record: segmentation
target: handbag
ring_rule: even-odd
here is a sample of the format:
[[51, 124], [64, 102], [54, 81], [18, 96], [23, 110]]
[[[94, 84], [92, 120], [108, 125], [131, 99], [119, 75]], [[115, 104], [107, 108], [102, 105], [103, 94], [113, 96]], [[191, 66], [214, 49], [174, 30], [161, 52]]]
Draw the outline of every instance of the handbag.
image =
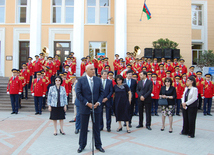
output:
[[[166, 99], [161, 98], [158, 100], [158, 104], [161, 106], [167, 106], [168, 104], [168, 100]], [[164, 90], [165, 90], [165, 89], [164, 88]], [[165, 93], [164, 92], [164, 94], [165, 94]]]

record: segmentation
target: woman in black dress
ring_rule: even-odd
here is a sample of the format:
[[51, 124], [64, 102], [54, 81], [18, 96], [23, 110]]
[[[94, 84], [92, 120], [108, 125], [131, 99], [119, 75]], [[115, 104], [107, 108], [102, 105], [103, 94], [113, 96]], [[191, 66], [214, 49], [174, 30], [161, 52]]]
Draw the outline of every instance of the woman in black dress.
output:
[[198, 90], [196, 86], [196, 81], [194, 77], [193, 76], [189, 76], [191, 77], [188, 77], [187, 84], [188, 87], [185, 88], [182, 100], [182, 104], [183, 110], [182, 108], [183, 118], [183, 128], [180, 134], [183, 135], [188, 135], [189, 138], [194, 138], [195, 136], [195, 128], [197, 112], [198, 96]]
[[121, 75], [117, 75], [115, 79], [116, 85], [115, 84], [113, 91], [114, 89], [114, 102], [113, 106], [115, 115], [116, 117], [116, 121], [118, 121], [119, 125], [119, 129], [118, 127], [117, 132], [121, 131], [122, 129], [121, 121], [126, 121], [127, 133], [130, 133], [131, 132], [129, 128], [129, 122], [130, 118], [129, 113], [130, 109], [131, 97], [131, 92], [127, 84], [123, 84], [123, 80], [124, 80], [122, 76]]
[[48, 94], [48, 99], [47, 101], [48, 109], [50, 112], [50, 119], [53, 120], [54, 128], [55, 129], [54, 134], [56, 137], [57, 133], [57, 120], [59, 120], [60, 124], [60, 132], [62, 135], [66, 135], [65, 134], [63, 130], [63, 119], [65, 119], [65, 113], [67, 109], [67, 97], [65, 88], [62, 85], [61, 87], [62, 82], [63, 82], [61, 77], [59, 76], [58, 75], [55, 79], [55, 85], [50, 87]]
[[168, 102], [168, 105], [166, 106], [162, 106], [162, 126], [161, 131], [164, 131], [165, 127], [165, 120], [166, 116], [169, 116], [169, 125], [170, 123], [169, 133], [172, 133], [173, 114], [175, 109], [176, 90], [175, 87], [172, 86], [172, 79], [170, 78], [166, 78], [164, 82], [165, 84], [165, 86], [162, 86], [161, 89], [159, 96], [161, 98], [166, 98]]

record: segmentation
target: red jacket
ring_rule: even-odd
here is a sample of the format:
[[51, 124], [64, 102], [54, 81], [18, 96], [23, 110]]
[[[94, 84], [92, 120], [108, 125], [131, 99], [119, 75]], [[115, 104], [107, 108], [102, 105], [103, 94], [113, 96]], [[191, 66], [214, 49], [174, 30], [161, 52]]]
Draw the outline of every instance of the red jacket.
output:
[[175, 70], [174, 69], [171, 63], [169, 66], [168, 64], [165, 64], [165, 67], [168, 72], [168, 70], [172, 72], [171, 73]]
[[113, 63], [114, 69], [115, 71], [118, 70], [118, 66], [120, 63], [119, 59], [117, 60], [115, 59]]
[[132, 59], [129, 57], [125, 57], [126, 65], [129, 64]]
[[45, 87], [45, 82], [42, 81], [44, 81], [41, 77], [40, 79], [37, 83], [37, 78], [33, 80], [31, 87], [31, 93], [34, 93], [34, 96], [40, 97], [46, 94], [46, 88], [45, 90], [46, 85]]
[[196, 73], [192, 72], [188, 72], [187, 74], [187, 78], [193, 75], [197, 77]]
[[30, 77], [31, 75], [30, 74], [30, 70], [27, 69], [26, 68], [24, 72], [23, 68], [20, 72], [20, 76], [24, 78], [24, 85], [23, 86], [25, 86], [27, 84], [29, 84]]
[[61, 64], [60, 60], [56, 59], [58, 60], [53, 61], [55, 62], [55, 66], [57, 71], [60, 70], [60, 66]]
[[203, 78], [199, 78], [201, 79], [199, 80], [198, 76], [196, 79], [196, 85], [198, 89], [198, 94], [203, 94], [203, 84], [201, 83], [205, 80]]
[[49, 72], [53, 75], [54, 75], [55, 69], [54, 65], [51, 61], [50, 63], [48, 62], [44, 65], [50, 67]]
[[157, 78], [159, 81], [163, 81], [161, 80], [166, 77], [166, 74], [164, 70], [163, 69], [162, 74], [160, 70], [158, 70], [157, 72], [156, 70]]
[[161, 81], [156, 81], [156, 83], [155, 85], [153, 80], [152, 83], [153, 81], [153, 87], [152, 94], [153, 94], [155, 95], [151, 98], [154, 99], [159, 99], [159, 96], [161, 88]]
[[33, 65], [34, 71], [32, 72], [37, 72], [42, 70], [42, 65], [41, 61], [38, 60], [36, 63], [36, 60], [35, 60], [32, 65]]
[[147, 69], [147, 73], [149, 71], [152, 71], [152, 64], [150, 63], [151, 64], [147, 63], [145, 64], [147, 65], [145, 65]]
[[34, 63], [27, 63], [27, 69], [31, 70], [30, 71], [30, 76], [33, 76], [34, 74], [34, 68], [32, 64]]
[[22, 92], [23, 87], [22, 86], [22, 80], [21, 82], [20, 77], [16, 76], [14, 80], [13, 81], [13, 77], [10, 78], [7, 86], [7, 92], [9, 92], [11, 94], [20, 94], [18, 93]]
[[93, 59], [92, 62], [94, 63], [94, 67], [97, 68], [98, 68], [98, 65], [99, 63], [97, 59]]
[[69, 94], [69, 89], [68, 84], [68, 80], [63, 80], [63, 82], [61, 86], [65, 87], [67, 97]]
[[187, 73], [187, 67], [185, 65], [181, 66], [183, 65], [179, 65], [179, 66], [181, 73], [182, 74]]
[[84, 62], [83, 63], [82, 61], [81, 65], [80, 69], [81, 67], [81, 72], [80, 76], [82, 76], [84, 73], [86, 69], [86, 66]]
[[155, 73], [157, 73], [155, 72], [159, 70], [159, 66], [158, 63], [154, 64], [156, 63], [152, 63], [152, 72]]
[[102, 63], [98, 65], [98, 75], [101, 75], [101, 73], [105, 66], [105, 64], [102, 64]]
[[[202, 92], [201, 97], [209, 98], [212, 98], [214, 95], [214, 83], [211, 81], [209, 81], [209, 85], [207, 81], [203, 81], [202, 83], [203, 87], [201, 87], [201, 92], [200, 90], [201, 94]], [[204, 95], [203, 93], [204, 90]]]
[[176, 99], [181, 99], [183, 95], [184, 89], [185, 88], [181, 81], [177, 84], [177, 82], [174, 82], [172, 85], [174, 88], [175, 86], [177, 97]]

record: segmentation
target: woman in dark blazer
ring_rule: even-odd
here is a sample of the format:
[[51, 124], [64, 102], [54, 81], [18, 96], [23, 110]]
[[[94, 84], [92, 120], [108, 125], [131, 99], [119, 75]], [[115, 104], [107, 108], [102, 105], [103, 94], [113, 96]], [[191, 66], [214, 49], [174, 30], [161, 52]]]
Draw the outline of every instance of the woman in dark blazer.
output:
[[167, 78], [164, 80], [165, 86], [162, 86], [161, 89], [159, 96], [161, 98], [166, 98], [168, 102], [168, 105], [166, 106], [162, 106], [162, 126], [161, 131], [164, 131], [165, 127], [165, 120], [166, 116], [169, 116], [169, 125], [170, 123], [169, 133], [172, 133], [173, 114], [175, 109], [176, 90], [175, 87], [172, 86], [172, 82], [171, 78]]
[[187, 84], [188, 87], [185, 88], [182, 99], [182, 104], [183, 110], [182, 108], [183, 118], [183, 128], [180, 134], [183, 135], [188, 135], [189, 138], [194, 138], [195, 136], [195, 127], [197, 112], [198, 94], [198, 90], [196, 86], [196, 81], [194, 77], [193, 76], [189, 76], [191, 77], [188, 77]]
[[48, 99], [47, 101], [48, 109], [50, 112], [50, 119], [53, 120], [54, 126], [55, 131], [54, 132], [55, 137], [57, 134], [57, 120], [61, 121], [60, 122], [60, 132], [62, 135], [66, 135], [65, 134], [63, 130], [63, 119], [65, 119], [65, 113], [67, 109], [67, 97], [65, 88], [62, 85], [61, 87], [62, 82], [62, 78], [59, 76], [58, 75], [55, 79], [55, 85], [50, 87], [48, 94]]

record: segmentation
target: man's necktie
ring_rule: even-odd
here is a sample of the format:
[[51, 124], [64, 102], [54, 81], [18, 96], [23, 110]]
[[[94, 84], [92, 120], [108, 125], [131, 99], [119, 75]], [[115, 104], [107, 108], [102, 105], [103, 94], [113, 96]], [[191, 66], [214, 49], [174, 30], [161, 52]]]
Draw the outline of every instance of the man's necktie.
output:
[[15, 78], [16, 77], [13, 77], [13, 81]]
[[143, 86], [144, 88], [144, 83], [145, 81], [143, 79], [142, 83], [143, 81]]
[[127, 83], [130, 88], [130, 80], [128, 80]]

